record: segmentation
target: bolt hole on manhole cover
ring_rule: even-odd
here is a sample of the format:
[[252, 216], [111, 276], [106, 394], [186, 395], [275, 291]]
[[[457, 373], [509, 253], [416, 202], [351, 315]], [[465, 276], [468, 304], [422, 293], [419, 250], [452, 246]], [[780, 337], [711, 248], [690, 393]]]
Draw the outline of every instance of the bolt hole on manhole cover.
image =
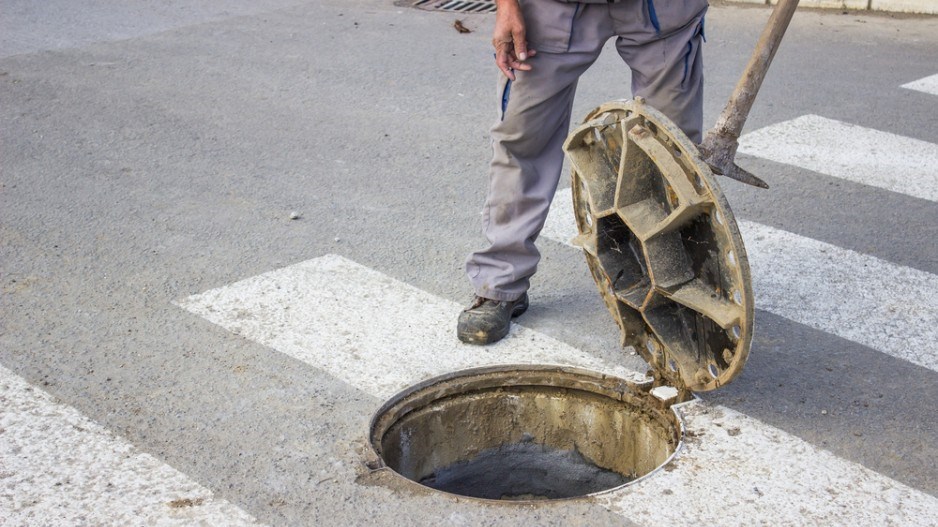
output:
[[622, 487], [648, 475], [669, 461], [679, 447], [682, 436], [682, 424], [674, 411], [646, 390], [650, 388], [604, 375], [571, 368], [529, 365], [482, 368], [458, 372], [420, 384], [391, 399], [374, 417], [370, 432], [371, 444], [379, 458], [381, 467], [429, 488], [466, 497], [491, 500], [527, 501], [575, 498]]
[[406, 0], [398, 5], [408, 5], [422, 10], [449, 12], [465, 14], [475, 14], [494, 13], [496, 10], [496, 5], [494, 0]]

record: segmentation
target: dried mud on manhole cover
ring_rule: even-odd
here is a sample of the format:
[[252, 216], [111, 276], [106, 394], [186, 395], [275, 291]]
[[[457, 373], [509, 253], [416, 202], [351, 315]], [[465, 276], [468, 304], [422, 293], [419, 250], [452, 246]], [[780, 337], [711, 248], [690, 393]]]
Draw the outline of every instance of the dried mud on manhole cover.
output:
[[420, 9], [433, 11], [437, 11], [472, 14], [479, 13], [494, 13], [496, 10], [495, 0], [408, 0], [398, 5], [408, 5]]

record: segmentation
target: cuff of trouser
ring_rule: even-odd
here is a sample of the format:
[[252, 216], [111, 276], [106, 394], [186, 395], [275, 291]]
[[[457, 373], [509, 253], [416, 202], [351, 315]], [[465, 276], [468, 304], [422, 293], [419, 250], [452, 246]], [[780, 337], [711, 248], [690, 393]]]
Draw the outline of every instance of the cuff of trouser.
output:
[[476, 289], [476, 295], [480, 297], [492, 300], [513, 302], [521, 298], [524, 294], [524, 292], [518, 293], [514, 293], [500, 292], [488, 290], [482, 291]]

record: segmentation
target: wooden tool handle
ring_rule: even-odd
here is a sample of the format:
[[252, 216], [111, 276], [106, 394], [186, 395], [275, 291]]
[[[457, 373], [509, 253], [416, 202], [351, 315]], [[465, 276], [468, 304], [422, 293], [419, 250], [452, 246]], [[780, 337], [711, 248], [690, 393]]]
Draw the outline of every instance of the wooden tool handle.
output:
[[727, 104], [714, 127], [709, 131], [699, 149], [704, 159], [715, 173], [761, 188], [769, 188], [767, 183], [735, 164], [735, 157], [738, 146], [738, 139], [747, 119], [756, 96], [800, 0], [779, 0], [766, 25], [747, 66]]
[[780, 0], [772, 13], [743, 74], [714, 128], [722, 135], [728, 135], [738, 138], [747, 119], [756, 96], [800, 0]]

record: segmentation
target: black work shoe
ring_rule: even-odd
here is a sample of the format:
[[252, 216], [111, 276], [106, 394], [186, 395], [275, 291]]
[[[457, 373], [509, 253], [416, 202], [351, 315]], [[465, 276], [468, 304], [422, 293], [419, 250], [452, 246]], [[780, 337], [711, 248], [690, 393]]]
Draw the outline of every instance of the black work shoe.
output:
[[525, 292], [520, 298], [514, 301], [499, 301], [483, 298], [477, 296], [471, 305], [461, 313], [458, 320], [457, 337], [464, 343], [483, 345], [495, 342], [503, 338], [509, 333], [510, 319], [519, 316], [525, 312], [528, 307], [528, 296]]

